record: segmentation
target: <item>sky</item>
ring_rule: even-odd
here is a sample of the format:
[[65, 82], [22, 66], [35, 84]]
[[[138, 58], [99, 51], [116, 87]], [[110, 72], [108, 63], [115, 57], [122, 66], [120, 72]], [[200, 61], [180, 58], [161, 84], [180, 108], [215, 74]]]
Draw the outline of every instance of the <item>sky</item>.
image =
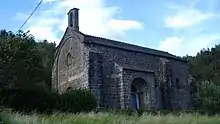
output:
[[[204, 48], [209, 48], [213, 47], [217, 44], [220, 44], [220, 30], [219, 26], [220, 18], [219, 14], [220, 8], [220, 0], [45, 0], [22, 29], [24, 31], [30, 30], [30, 33], [38, 40], [42, 40], [46, 39], [51, 42], [59, 43], [67, 26], [67, 12], [74, 7], [79, 8], [79, 30], [84, 33], [96, 36], [103, 37], [115, 40], [119, 40], [128, 43], [165, 51], [178, 56], [182, 56], [189, 55], [194, 56], [198, 52]], [[21, 0], [17, 1], [13, 0], [2, 0], [0, 3], [0, 28], [16, 32], [24, 22], [39, 2], [39, 0]]]

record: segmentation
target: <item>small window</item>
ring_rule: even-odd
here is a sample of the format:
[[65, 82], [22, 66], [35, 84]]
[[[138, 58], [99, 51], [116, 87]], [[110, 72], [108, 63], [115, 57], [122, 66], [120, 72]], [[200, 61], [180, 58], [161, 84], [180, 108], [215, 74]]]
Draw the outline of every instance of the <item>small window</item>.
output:
[[181, 87], [180, 82], [178, 78], [176, 78], [176, 87], [177, 89], [181, 89]]
[[67, 90], [67, 92], [72, 90], [72, 87], [68, 87]]
[[71, 66], [72, 62], [72, 57], [70, 53], [68, 53], [67, 56], [67, 65], [68, 67]]
[[158, 87], [158, 83], [156, 79], [154, 79], [155, 87], [156, 89]]

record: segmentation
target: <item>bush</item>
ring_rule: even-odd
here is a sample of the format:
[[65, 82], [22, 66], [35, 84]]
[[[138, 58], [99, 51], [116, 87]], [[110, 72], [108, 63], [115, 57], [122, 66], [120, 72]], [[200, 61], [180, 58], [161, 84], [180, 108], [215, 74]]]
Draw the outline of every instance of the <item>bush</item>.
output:
[[202, 82], [201, 82], [198, 88], [198, 90], [197, 97], [199, 106], [198, 106], [199, 108], [197, 109], [208, 112], [210, 114], [218, 114], [220, 111], [220, 86], [212, 82], [208, 81], [204, 81]]
[[32, 87], [34, 88], [2, 88], [0, 91], [0, 102], [2, 106], [6, 108], [10, 108], [16, 111], [25, 112], [31, 112], [33, 111], [43, 113], [50, 113], [54, 111], [69, 112], [75, 112], [73, 113], [80, 112], [88, 112], [96, 108], [96, 101], [95, 97], [90, 91], [84, 90], [73, 90], [60, 95], [58, 93], [40, 88], [36, 87]]
[[7, 108], [10, 108], [17, 111], [28, 112], [34, 111], [41, 112], [52, 112], [55, 107], [56, 107], [57, 99], [57, 93], [45, 90], [46, 89], [36, 88], [38, 87], [35, 87], [31, 88], [5, 88], [0, 90], [0, 94], [1, 102], [0, 100], [1, 105]]
[[80, 112], [88, 112], [93, 110], [96, 109], [97, 103], [96, 104], [96, 99], [95, 97], [90, 91], [82, 89], [75, 89], [77, 90], [72, 90], [61, 95], [60, 96], [58, 107], [58, 111], [59, 110], [63, 112], [71, 112], [75, 113]]

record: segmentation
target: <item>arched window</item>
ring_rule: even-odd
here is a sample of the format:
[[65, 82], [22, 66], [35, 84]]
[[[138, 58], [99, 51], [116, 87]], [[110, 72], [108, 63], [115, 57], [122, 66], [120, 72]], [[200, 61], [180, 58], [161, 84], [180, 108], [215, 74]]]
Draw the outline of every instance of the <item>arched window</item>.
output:
[[71, 91], [73, 88], [72, 87], [68, 87], [67, 90], [67, 91]]
[[71, 66], [72, 62], [72, 57], [70, 53], [68, 53], [67, 56], [67, 65], [68, 67]]
[[181, 85], [179, 80], [180, 79], [176, 78], [176, 87], [177, 89], [181, 89]]

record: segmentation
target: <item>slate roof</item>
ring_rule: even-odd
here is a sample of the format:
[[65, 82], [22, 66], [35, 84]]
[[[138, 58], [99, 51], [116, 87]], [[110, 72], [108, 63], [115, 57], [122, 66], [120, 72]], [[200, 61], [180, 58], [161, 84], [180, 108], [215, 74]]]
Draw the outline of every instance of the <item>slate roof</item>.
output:
[[[149, 54], [158, 56], [162, 57], [167, 58], [178, 60], [188, 62], [188, 61], [180, 57], [170, 54], [170, 53], [158, 50], [146, 47], [144, 47], [136, 45], [123, 42], [109, 39], [101, 37], [94, 36], [82, 33], [83, 32], [77, 31], [79, 33], [83, 35], [84, 35], [84, 42], [86, 43], [90, 43], [95, 44], [102, 45], [110, 47], [112, 47], [125, 50], [137, 52]], [[56, 56], [60, 48], [61, 42], [60, 42], [57, 48], [55, 55]], [[68, 26], [65, 32], [66, 34], [68, 29]], [[64, 41], [63, 40], [64, 37], [63, 37], [61, 41]], [[74, 29], [69, 29], [72, 30]]]
[[180, 57], [170, 54], [170, 53], [158, 50], [149, 48], [148, 47], [144, 47], [136, 45], [123, 42], [109, 39], [101, 37], [94, 36], [86, 34], [83, 34], [85, 38], [84, 40], [86, 40], [83, 42], [90, 43], [112, 47], [121, 49], [126, 50], [137, 52], [145, 53], [158, 56], [167, 58], [174, 59], [187, 62], [188, 61]]

